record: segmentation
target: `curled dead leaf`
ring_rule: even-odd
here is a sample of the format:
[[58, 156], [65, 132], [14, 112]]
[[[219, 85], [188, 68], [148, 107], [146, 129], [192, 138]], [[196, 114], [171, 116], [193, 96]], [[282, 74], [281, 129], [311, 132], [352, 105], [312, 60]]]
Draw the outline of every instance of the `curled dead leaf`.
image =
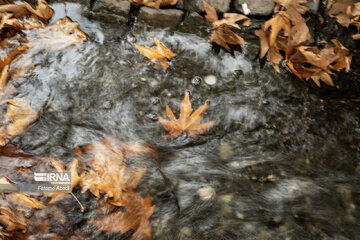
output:
[[233, 45], [239, 45], [246, 44], [246, 41], [241, 37], [234, 33], [230, 28], [235, 28], [240, 29], [240, 27], [236, 22], [243, 21], [242, 26], [249, 26], [251, 23], [250, 19], [244, 15], [235, 13], [225, 13], [222, 19], [219, 20], [216, 11], [214, 7], [213, 7], [205, 1], [203, 1], [204, 8], [206, 13], [205, 17], [207, 21], [211, 22], [213, 25], [213, 31], [210, 39], [210, 43], [215, 43], [223, 47], [228, 51], [231, 52], [231, 50], [228, 44]]
[[134, 48], [135, 46], [139, 52], [146, 57], [151, 61], [155, 61], [156, 63], [155, 67], [156, 69], [161, 68], [164, 72], [170, 67], [169, 62], [172, 58], [176, 56], [176, 53], [174, 53], [168, 48], [167, 48], [156, 39], [152, 38], [156, 44], [156, 48], [152, 48], [145, 46], [140, 46], [136, 44], [133, 44]]

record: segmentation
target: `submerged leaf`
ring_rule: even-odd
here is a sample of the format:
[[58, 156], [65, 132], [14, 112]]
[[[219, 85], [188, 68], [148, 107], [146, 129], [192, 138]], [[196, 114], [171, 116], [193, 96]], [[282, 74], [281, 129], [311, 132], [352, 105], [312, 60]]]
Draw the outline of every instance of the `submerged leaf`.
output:
[[8, 122], [13, 121], [7, 127], [7, 133], [11, 136], [15, 136], [23, 134], [28, 127], [34, 122], [35, 122], [38, 117], [38, 113], [34, 111], [26, 100], [21, 98], [15, 98], [17, 99], [8, 100], [7, 103], [9, 104], [7, 113], [6, 117], [6, 121]]
[[152, 205], [151, 197], [148, 194], [144, 199], [138, 194], [132, 191], [129, 191], [125, 194], [124, 194], [122, 202], [118, 205], [126, 209], [122, 210], [117, 207], [114, 212], [103, 214], [101, 211], [100, 214], [105, 215], [101, 218], [96, 220], [90, 220], [89, 223], [97, 226], [99, 230], [111, 232], [118, 232], [125, 233], [131, 230], [133, 231], [132, 239], [140, 239], [147, 240], [152, 239], [152, 236], [149, 219], [154, 211], [155, 205]]
[[192, 114], [192, 109], [191, 104], [189, 98], [189, 92], [187, 92], [186, 95], [181, 104], [180, 111], [180, 115], [179, 119], [176, 119], [172, 111], [168, 105], [166, 105], [166, 113], [170, 120], [166, 120], [158, 116], [158, 119], [163, 126], [169, 133], [163, 137], [175, 137], [179, 136], [184, 133], [185, 133], [194, 138], [211, 128], [215, 123], [215, 121], [213, 121], [202, 124], [200, 122], [204, 114], [210, 103], [211, 102], [207, 102], [200, 107]]

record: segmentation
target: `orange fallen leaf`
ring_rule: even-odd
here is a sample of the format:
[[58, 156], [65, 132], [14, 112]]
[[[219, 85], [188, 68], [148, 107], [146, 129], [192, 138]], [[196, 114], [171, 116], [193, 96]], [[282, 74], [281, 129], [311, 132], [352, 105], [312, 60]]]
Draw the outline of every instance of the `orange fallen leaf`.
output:
[[[154, 211], [155, 207], [152, 203], [150, 196], [148, 194], [144, 199], [138, 194], [130, 190], [123, 197], [121, 204], [117, 205], [125, 208], [124, 210], [116, 208], [111, 212], [105, 211], [105, 214], [103, 211], [97, 212], [104, 217], [96, 220], [90, 220], [89, 223], [97, 226], [99, 230], [111, 232], [120, 232], [123, 234], [131, 230], [133, 231], [132, 239], [139, 239], [148, 240], [152, 239], [152, 235], [151, 230], [149, 219]], [[105, 205], [106, 201], [102, 204]]]
[[34, 122], [35, 122], [38, 117], [38, 113], [34, 111], [26, 100], [21, 98], [16, 98], [11, 100], [7, 100], [8, 106], [8, 110], [6, 116], [6, 121], [8, 122], [12, 122], [7, 127], [7, 133], [11, 136], [15, 136], [23, 134], [28, 127]]
[[210, 43], [215, 43], [223, 47], [228, 51], [231, 52], [230, 48], [228, 44], [235, 45], [239, 45], [246, 44], [246, 41], [241, 37], [234, 33], [230, 28], [235, 28], [240, 29], [240, 26], [236, 23], [244, 20], [242, 26], [249, 26], [251, 23], [250, 19], [244, 15], [240, 14], [232, 13], [225, 13], [220, 21], [219, 21], [216, 11], [217, 10], [205, 1], [203, 1], [204, 8], [206, 13], [205, 17], [207, 21], [211, 22], [213, 25], [213, 31], [210, 39]]
[[152, 38], [156, 44], [156, 48], [150, 48], [146, 46], [141, 46], [134, 44], [132, 45], [137, 48], [140, 53], [146, 57], [151, 61], [155, 61], [156, 63], [155, 67], [156, 69], [160, 68], [165, 72], [169, 66], [169, 62], [172, 58], [176, 56], [176, 54], [171, 51], [171, 50], [167, 48], [156, 39]]
[[207, 102], [196, 110], [193, 114], [192, 112], [193, 110], [189, 98], [189, 92], [187, 92], [185, 97], [182, 102], [180, 108], [180, 115], [179, 119], [177, 119], [168, 105], [166, 105], [166, 114], [170, 120], [166, 120], [158, 116], [158, 119], [165, 129], [169, 134], [163, 137], [175, 137], [179, 136], [184, 133], [185, 133], [194, 138], [197, 138], [197, 135], [201, 134], [211, 128], [215, 123], [215, 121], [213, 121], [202, 124], [200, 122], [204, 114], [210, 103], [211, 102]]

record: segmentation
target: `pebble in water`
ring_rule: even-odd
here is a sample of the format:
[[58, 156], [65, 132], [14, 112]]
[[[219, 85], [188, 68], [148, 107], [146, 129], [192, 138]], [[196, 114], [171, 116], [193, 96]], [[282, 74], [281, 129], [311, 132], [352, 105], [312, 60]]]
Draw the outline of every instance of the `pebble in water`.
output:
[[157, 114], [155, 113], [148, 113], [146, 116], [146, 118], [153, 121], [157, 121], [158, 119], [157, 118]]
[[216, 84], [217, 80], [216, 76], [212, 75], [209, 75], [204, 78], [205, 83], [209, 85], [213, 85]]
[[203, 79], [199, 76], [196, 76], [192, 78], [191, 83], [195, 86], [199, 86], [201, 84], [202, 80]]
[[151, 99], [151, 103], [154, 105], [156, 105], [160, 103], [160, 98], [158, 97], [154, 97]]
[[216, 194], [215, 190], [214, 188], [210, 186], [205, 186], [207, 187], [203, 187], [199, 189], [198, 190], [197, 192], [201, 200], [206, 201], [208, 201], [214, 198]]

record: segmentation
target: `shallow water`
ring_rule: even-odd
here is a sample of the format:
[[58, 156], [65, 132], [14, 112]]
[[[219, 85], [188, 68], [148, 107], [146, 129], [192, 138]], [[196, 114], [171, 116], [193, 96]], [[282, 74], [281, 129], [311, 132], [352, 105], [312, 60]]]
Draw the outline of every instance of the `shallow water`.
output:
[[[67, 14], [71, 19], [80, 23], [80, 28], [89, 35], [89, 42], [71, 47], [59, 52], [42, 52], [36, 55], [33, 61], [37, 66], [30, 75], [18, 80], [16, 97], [22, 97], [28, 100], [33, 108], [38, 110], [45, 105], [52, 111], [42, 115], [22, 137], [22, 150], [38, 156], [51, 156], [70, 161], [74, 155], [74, 146], [92, 144], [105, 135], [115, 136], [127, 142], [145, 142], [153, 144], [160, 152], [159, 159], [145, 159], [139, 164], [149, 169], [138, 189], [148, 190], [156, 207], [152, 219], [152, 229], [155, 239], [359, 239], [360, 198], [359, 159], [360, 148], [359, 107], [358, 100], [340, 92], [328, 95], [313, 90], [284, 70], [280, 75], [267, 65], [262, 66], [257, 58], [259, 43], [253, 36], [248, 36], [249, 45], [245, 46], [242, 53], [236, 51], [233, 56], [222, 50], [216, 54], [208, 42], [210, 30], [184, 32], [152, 28], [136, 24], [132, 28], [124, 23], [116, 24], [88, 19], [86, 7], [67, 2]], [[164, 130], [156, 118], [157, 114], [164, 117], [166, 103], [178, 114], [179, 105], [186, 92], [190, 91], [194, 110], [207, 101], [211, 102], [203, 121], [216, 120], [215, 126], [197, 139], [182, 137], [175, 139], [163, 139]], [[141, 65], [145, 60], [130, 43], [153, 46], [150, 36], [155, 37], [178, 54], [167, 72], [155, 70], [152, 65], [145, 66]], [[110, 236], [88, 226], [85, 220], [89, 215], [82, 215], [75, 206], [69, 217], [73, 224], [68, 230], [74, 232], [93, 231], [93, 239], [120, 239], [118, 235]], [[212, 200], [202, 201], [198, 194], [198, 189], [211, 186], [217, 193]], [[216, 84], [209, 86], [202, 80], [200, 85], [193, 84], [192, 79], [197, 76], [202, 78], [214, 74], [217, 78]], [[53, 4], [55, 14], [52, 23], [65, 15], [63, 4]], [[159, 170], [166, 176], [167, 181], [160, 175]]]

